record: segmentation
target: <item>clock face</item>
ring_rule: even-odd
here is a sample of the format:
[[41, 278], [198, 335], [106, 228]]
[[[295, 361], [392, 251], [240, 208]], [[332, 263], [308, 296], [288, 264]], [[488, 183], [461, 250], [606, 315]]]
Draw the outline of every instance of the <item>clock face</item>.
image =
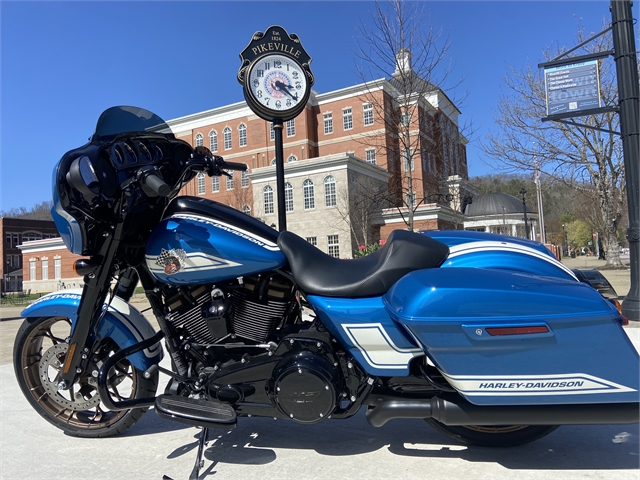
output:
[[306, 95], [308, 87], [307, 77], [301, 66], [289, 57], [283, 55], [275, 54], [265, 56], [255, 62], [251, 67], [248, 78], [249, 91], [256, 102], [270, 111], [285, 113], [298, 108], [301, 102], [306, 102]]

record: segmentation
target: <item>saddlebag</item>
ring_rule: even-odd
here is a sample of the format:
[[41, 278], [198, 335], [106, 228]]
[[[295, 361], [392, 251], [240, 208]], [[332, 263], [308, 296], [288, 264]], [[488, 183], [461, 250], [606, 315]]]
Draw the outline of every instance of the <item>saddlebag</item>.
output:
[[402, 277], [382, 299], [393, 320], [402, 326], [427, 353], [428, 357], [453, 387], [471, 403], [481, 405], [612, 403], [638, 402], [639, 376], [639, 355], [622, 327], [622, 318], [615, 307], [590, 286], [581, 282], [494, 269], [458, 268], [421, 270]]

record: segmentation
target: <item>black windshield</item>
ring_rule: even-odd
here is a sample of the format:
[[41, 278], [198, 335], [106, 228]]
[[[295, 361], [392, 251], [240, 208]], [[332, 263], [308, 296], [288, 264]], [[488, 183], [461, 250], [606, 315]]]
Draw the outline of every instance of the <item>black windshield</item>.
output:
[[97, 122], [94, 138], [113, 136], [124, 133], [143, 132], [172, 133], [170, 129], [164, 120], [155, 114], [147, 110], [141, 108], [129, 106], [110, 107], [102, 113]]

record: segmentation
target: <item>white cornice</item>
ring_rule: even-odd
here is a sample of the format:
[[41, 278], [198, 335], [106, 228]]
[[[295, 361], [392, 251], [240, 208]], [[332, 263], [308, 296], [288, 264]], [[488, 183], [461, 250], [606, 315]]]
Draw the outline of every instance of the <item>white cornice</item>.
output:
[[[380, 167], [368, 163], [349, 153], [342, 153], [293, 162], [284, 164], [285, 174], [286, 178], [322, 173], [344, 169], [354, 171], [367, 176], [372, 177], [384, 182], [387, 182], [391, 175], [385, 170]], [[267, 182], [276, 180], [276, 170], [275, 166], [255, 168], [249, 175], [249, 177], [253, 183]]]
[[61, 237], [56, 237], [48, 239], [37, 240], [25, 242], [17, 247], [22, 251], [23, 254], [29, 254], [43, 251], [56, 250], [62, 250], [67, 248], [64, 244]]

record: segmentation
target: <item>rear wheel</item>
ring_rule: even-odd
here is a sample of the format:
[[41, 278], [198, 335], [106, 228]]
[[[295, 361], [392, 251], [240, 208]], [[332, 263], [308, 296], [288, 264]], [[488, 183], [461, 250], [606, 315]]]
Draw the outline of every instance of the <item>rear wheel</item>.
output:
[[485, 426], [451, 426], [445, 425], [433, 419], [424, 419], [434, 428], [463, 444], [476, 446], [495, 447], [506, 447], [517, 446], [532, 442], [554, 431], [559, 426], [523, 425]]
[[[14, 349], [14, 366], [17, 379], [24, 395], [36, 411], [49, 422], [72, 436], [87, 437], [104, 437], [118, 434], [136, 423], [148, 408], [117, 411], [109, 411], [102, 402], [98, 393], [96, 373], [107, 358], [120, 349], [109, 338], [90, 354], [90, 367], [69, 390], [59, 390], [57, 386], [59, 374], [65, 361], [68, 345], [65, 340], [70, 334], [71, 321], [65, 317], [44, 317], [40, 318], [27, 318], [17, 333]], [[109, 373], [108, 388], [114, 400], [123, 400], [155, 396], [158, 380], [157, 372], [148, 379], [124, 358], [114, 366]]]

